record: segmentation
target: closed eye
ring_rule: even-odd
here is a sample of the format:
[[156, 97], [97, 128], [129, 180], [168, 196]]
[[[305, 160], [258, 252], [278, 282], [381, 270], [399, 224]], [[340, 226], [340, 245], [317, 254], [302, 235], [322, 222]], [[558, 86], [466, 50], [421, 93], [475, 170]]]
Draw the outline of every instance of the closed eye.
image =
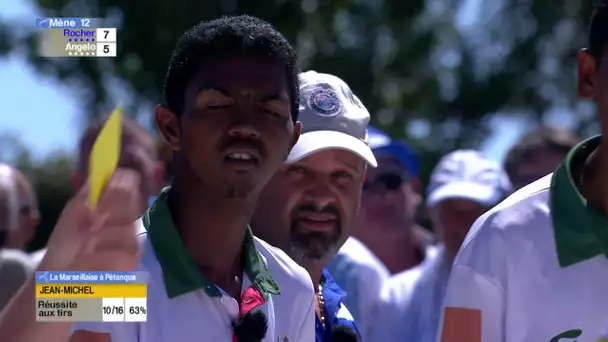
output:
[[334, 173], [334, 177], [337, 178], [342, 179], [346, 179], [350, 180], [355, 178], [354, 177], [351, 173], [345, 171], [342, 171]]
[[262, 110], [266, 113], [276, 117], [281, 117], [283, 116], [275, 111], [271, 110], [267, 108], [265, 108]]
[[224, 104], [222, 105], [208, 105], [206, 106], [208, 109], [215, 110], [223, 109], [228, 107], [231, 105]]
[[303, 174], [307, 173], [307, 170], [305, 168], [298, 166], [291, 166], [288, 170], [290, 173]]

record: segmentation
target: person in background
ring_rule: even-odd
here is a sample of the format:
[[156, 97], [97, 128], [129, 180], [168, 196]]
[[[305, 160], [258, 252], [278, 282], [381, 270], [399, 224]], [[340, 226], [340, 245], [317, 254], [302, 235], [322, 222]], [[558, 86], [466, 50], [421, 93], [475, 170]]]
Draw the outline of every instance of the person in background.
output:
[[365, 245], [355, 238], [350, 235], [333, 259], [329, 262], [326, 268], [336, 282], [348, 295], [341, 300], [349, 310], [359, 327], [363, 341], [372, 341], [368, 337], [370, 330], [369, 324], [373, 321], [370, 313], [376, 298], [380, 291], [382, 285], [390, 276], [387, 269], [382, 263]]
[[301, 136], [289, 155], [284, 166], [280, 168], [262, 192], [252, 219], [252, 228], [255, 235], [287, 252], [290, 257], [307, 270], [317, 291], [316, 342], [336, 341], [333, 335], [338, 331], [350, 328], [356, 342], [359, 329], [342, 301], [347, 295], [333, 279], [330, 273], [325, 267], [348, 237], [359, 208], [363, 183], [367, 166], [375, 167], [377, 163], [367, 142], [367, 127], [370, 117], [367, 110], [344, 81], [332, 75], [308, 71], [300, 75], [300, 119], [303, 129]]
[[[151, 135], [148, 131], [141, 126], [134, 120], [128, 117], [124, 117], [122, 127], [121, 152], [118, 167], [122, 168], [131, 169], [137, 172], [141, 177], [140, 191], [143, 197], [147, 199], [158, 194], [165, 185], [165, 175], [163, 163], [158, 159], [155, 139]], [[74, 188], [78, 189], [85, 183], [88, 175], [89, 157], [96, 139], [105, 123], [105, 120], [97, 120], [90, 125], [85, 131], [81, 137], [79, 143], [79, 166], [72, 177], [72, 181]], [[142, 214], [147, 208], [147, 206], [142, 208]]]
[[608, 1], [604, 0], [598, 3], [591, 19], [588, 47], [578, 52], [578, 94], [580, 98], [595, 101], [600, 135], [585, 140], [571, 150], [554, 172], [524, 187], [478, 219], [473, 226], [455, 261], [446, 294], [440, 337], [442, 342], [568, 342], [599, 342], [608, 327], [608, 297], [605, 292], [608, 285], [608, 172], [608, 134], [608, 42]]
[[569, 131], [562, 128], [549, 126], [545, 126], [523, 136], [516, 144], [511, 147], [506, 156], [504, 167], [513, 185], [515, 191], [553, 172], [569, 151], [580, 142], [579, 138]]
[[[128, 117], [123, 117], [122, 124], [121, 152], [118, 167], [133, 170], [139, 174], [141, 178], [140, 190], [142, 197], [148, 199], [146, 206], [141, 208], [143, 214], [155, 197], [165, 185], [164, 172], [163, 164], [158, 161], [155, 142], [152, 136], [134, 120]], [[89, 162], [89, 157], [96, 139], [104, 125], [105, 121], [101, 120], [96, 120], [88, 126], [79, 139], [78, 146], [78, 167], [74, 172], [72, 176], [72, 184], [75, 189], [78, 189], [84, 185], [88, 176]], [[40, 261], [44, 255], [46, 249], [42, 249], [33, 253], [33, 257], [36, 262]]]
[[15, 217], [16, 221], [12, 228], [8, 233], [4, 247], [11, 249], [24, 250], [35, 235], [40, 219], [37, 203], [36, 195], [31, 184], [25, 176], [17, 169], [5, 164], [0, 164], [0, 168], [4, 169], [8, 174], [16, 192], [15, 202], [17, 213]]
[[419, 183], [415, 176], [417, 171], [417, 160], [411, 149], [404, 143], [391, 140], [388, 135], [373, 127], [368, 128], [368, 140], [379, 164], [377, 168], [367, 170], [366, 179], [364, 185], [361, 210], [349, 237], [327, 267], [334, 279], [348, 294], [343, 300], [359, 326], [364, 341], [369, 341], [370, 324], [373, 320], [371, 310], [383, 284], [392, 275], [385, 263], [390, 264], [393, 271], [415, 265], [420, 260], [415, 260], [414, 254], [426, 254], [426, 250], [433, 242], [433, 236], [415, 224], [413, 220], [415, 209], [420, 204]]
[[[21, 229], [22, 221], [21, 209], [22, 205], [19, 182], [23, 180], [18, 171], [6, 164], [0, 164], [0, 310], [2, 310], [7, 303], [24, 283], [34, 270], [34, 264], [26, 253], [16, 248], [10, 248], [8, 243], [12, 240], [15, 244], [15, 232]], [[23, 234], [16, 234], [20, 236]]]
[[499, 164], [485, 158], [481, 153], [471, 150], [461, 150], [450, 153], [442, 158], [431, 175], [430, 184], [427, 191], [427, 206], [431, 218], [443, 241], [432, 251], [421, 265], [394, 276], [384, 284], [377, 304], [372, 313], [376, 320], [372, 326], [373, 330], [371, 341], [393, 342], [410, 341], [425, 341], [434, 342], [441, 315], [441, 310], [452, 263], [473, 222], [484, 213], [510, 194], [511, 188], [507, 175]]
[[414, 219], [417, 209], [421, 203], [420, 184], [417, 174], [418, 170], [418, 161], [411, 148], [401, 141], [392, 140], [383, 132], [370, 126], [369, 133], [370, 144], [378, 162], [378, 167], [367, 172], [363, 190], [362, 204], [358, 219], [352, 234], [357, 239], [361, 241], [383, 264], [391, 275], [411, 268], [421, 263], [426, 257], [426, 249], [435, 242], [431, 233], [416, 224]]

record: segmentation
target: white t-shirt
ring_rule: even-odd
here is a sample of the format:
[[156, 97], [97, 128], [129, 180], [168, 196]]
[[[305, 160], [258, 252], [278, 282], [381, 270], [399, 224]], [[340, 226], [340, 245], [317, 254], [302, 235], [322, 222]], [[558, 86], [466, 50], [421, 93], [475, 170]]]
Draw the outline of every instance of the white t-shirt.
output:
[[448, 286], [438, 341], [449, 342], [568, 342], [597, 342], [606, 329], [608, 318], [608, 217], [588, 206], [573, 182], [575, 171], [599, 144], [599, 136], [582, 143], [570, 152], [564, 162], [555, 172], [520, 190], [477, 220], [466, 239], [455, 261]]
[[[166, 189], [143, 218], [147, 230], [139, 235], [143, 250], [143, 257], [136, 270], [149, 272], [150, 279], [147, 286], [147, 322], [137, 323], [77, 323], [74, 329], [110, 333], [113, 342], [231, 342], [233, 337], [232, 322], [236, 321], [239, 311], [238, 302], [204, 278], [193, 260], [185, 250], [171, 219], [166, 202]], [[267, 299], [261, 308], [268, 318], [268, 329], [264, 342], [310, 342], [315, 340], [315, 314], [313, 285], [308, 272], [293, 261], [283, 252], [254, 237], [248, 229], [244, 245], [245, 271], [243, 278], [243, 291], [253, 283]]]

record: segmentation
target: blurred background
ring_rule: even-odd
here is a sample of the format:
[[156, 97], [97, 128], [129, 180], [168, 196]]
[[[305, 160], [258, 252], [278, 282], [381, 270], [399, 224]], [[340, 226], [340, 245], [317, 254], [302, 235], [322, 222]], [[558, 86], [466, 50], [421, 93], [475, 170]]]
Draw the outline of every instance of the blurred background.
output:
[[[36, 188], [42, 220], [39, 234], [30, 247], [33, 251], [41, 247], [72, 190], [69, 180], [79, 135], [90, 120], [105, 115], [119, 102], [144, 126], [154, 131], [151, 113], [160, 96], [169, 57], [177, 38], [195, 23], [225, 14], [250, 14], [270, 21], [297, 47], [303, 68], [334, 74], [344, 79], [372, 113], [373, 123], [393, 136], [406, 139], [420, 153], [423, 184], [440, 156], [457, 148], [468, 147], [482, 149], [494, 160], [501, 161], [506, 151], [517, 138], [545, 123], [571, 129], [584, 138], [596, 132], [593, 105], [576, 99], [576, 51], [586, 45], [586, 29], [593, 5], [591, 0], [210, 0], [149, 0], [145, 2], [114, 0], [1, 0], [0, 5], [0, 93], [3, 99], [0, 117], [0, 160], [15, 164], [30, 177]], [[36, 56], [36, 17], [97, 17], [107, 19], [105, 27], [118, 27], [118, 58], [45, 59]]]

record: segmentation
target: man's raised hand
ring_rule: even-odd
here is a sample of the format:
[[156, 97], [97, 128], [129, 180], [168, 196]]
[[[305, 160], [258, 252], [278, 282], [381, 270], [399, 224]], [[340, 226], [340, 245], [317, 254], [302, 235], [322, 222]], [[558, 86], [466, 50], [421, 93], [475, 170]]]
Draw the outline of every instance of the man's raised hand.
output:
[[114, 174], [102, 195], [96, 208], [92, 211], [89, 206], [89, 187], [85, 186], [68, 202], [59, 219], [50, 238], [47, 251], [40, 268], [47, 270], [78, 271], [132, 271], [138, 263], [140, 255], [135, 222], [141, 215], [142, 199], [140, 192], [140, 180], [138, 174], [130, 170], [118, 169]]

